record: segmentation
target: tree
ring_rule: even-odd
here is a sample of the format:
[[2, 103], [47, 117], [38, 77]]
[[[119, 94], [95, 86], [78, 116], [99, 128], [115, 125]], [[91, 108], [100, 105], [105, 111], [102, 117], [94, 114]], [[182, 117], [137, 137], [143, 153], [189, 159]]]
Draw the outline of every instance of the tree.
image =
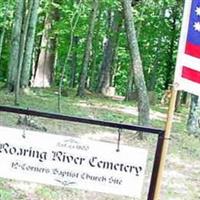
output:
[[[72, 1], [56, 0], [42, 0], [38, 10], [36, 4], [39, 0], [23, 0], [25, 5], [23, 9], [22, 17], [24, 24], [29, 12], [30, 14], [27, 36], [25, 39], [24, 50], [21, 50], [21, 39], [24, 28], [17, 27], [20, 31], [20, 42], [16, 36], [17, 32], [13, 30], [13, 37], [17, 39], [11, 40], [11, 33], [10, 22], [15, 22], [16, 18], [12, 18], [12, 5], [16, 5], [16, 10], [19, 5], [17, 0], [11, 0], [11, 6], [8, 13], [8, 19], [6, 25], [6, 31], [0, 66], [1, 81], [10, 80], [10, 77], [15, 77], [11, 79], [16, 81], [16, 66], [20, 66], [19, 57], [22, 61], [20, 81], [20, 86], [26, 88], [31, 84], [41, 83], [42, 87], [50, 86], [53, 79], [54, 85], [59, 87], [62, 79], [62, 91], [67, 91], [67, 87], [73, 87], [78, 85], [78, 92], [82, 91], [86, 88], [96, 92], [97, 86], [99, 92], [106, 91], [106, 87], [113, 86], [116, 88], [116, 94], [123, 95], [136, 88], [135, 81], [135, 74], [133, 66], [129, 67], [130, 59], [125, 32], [117, 26], [121, 26], [120, 22], [124, 18], [120, 16], [121, 2], [114, 0], [105, 0], [99, 1], [100, 7], [93, 9], [97, 1], [84, 1], [76, 0]], [[148, 2], [144, 0], [132, 1], [134, 6], [133, 9], [134, 24], [137, 35], [137, 41], [140, 48], [140, 53], [144, 74], [148, 89], [154, 92], [158, 98], [162, 97], [163, 91], [166, 85], [171, 82], [175, 62], [178, 33], [180, 25], [181, 13], [180, 7], [176, 0], [165, 1], [161, 0], [149, 0]], [[76, 12], [75, 22], [79, 14], [78, 24], [73, 33], [73, 42], [71, 42], [71, 21]], [[6, 4], [0, 1], [0, 22], [2, 29], [4, 22], [4, 12]], [[15, 76], [6, 77], [9, 56], [12, 67], [9, 67], [8, 74], [15, 74]], [[18, 40], [18, 51], [9, 55], [9, 51], [14, 51]], [[15, 41], [10, 49], [6, 44], [10, 41]], [[29, 9], [31, 1], [36, 6]], [[79, 5], [81, 1], [81, 12], [79, 12]], [[15, 83], [13, 82], [11, 88], [13, 91]], [[37, 15], [39, 10], [39, 16], [36, 22]], [[64, 67], [64, 73], [61, 77], [61, 75]], [[111, 17], [107, 18], [109, 12]], [[70, 56], [67, 55], [70, 49]], [[61, 19], [57, 21], [57, 16]], [[172, 70], [168, 70], [170, 65]], [[32, 75], [30, 73], [32, 67]], [[94, 27], [91, 23], [94, 22]]]
[[6, 24], [7, 18], [9, 7], [10, 2], [8, 1], [6, 4], [4, 13], [3, 18], [3, 23], [1, 32], [0, 37], [0, 60], [1, 58], [3, 45], [6, 29]]
[[[31, 10], [33, 5], [33, 0], [31, 0], [27, 3], [29, 4], [27, 15], [26, 13], [26, 9], [25, 9], [24, 10], [24, 17], [21, 31], [20, 46], [19, 58], [18, 63], [16, 76], [15, 83], [15, 103], [16, 105], [19, 104], [19, 98], [20, 82], [22, 67], [25, 51], [26, 37], [27, 39], [28, 28], [31, 14]], [[25, 8], [26, 8], [26, 4], [25, 3]]]
[[[8, 86], [10, 91], [15, 91], [15, 104], [17, 105], [19, 102], [19, 98], [20, 82], [22, 82], [26, 77], [26, 87], [28, 84], [29, 78], [29, 73], [26, 71], [30, 71], [32, 53], [33, 49], [34, 38], [36, 22], [37, 22], [37, 17], [35, 17], [35, 15], [37, 16], [37, 10], [39, 6], [39, 0], [34, 0], [36, 1], [31, 0], [27, 1], [23, 0], [20, 4], [16, 6], [16, 12], [14, 26], [13, 25], [12, 41], [13, 47], [12, 45], [11, 55], [14, 56], [10, 60], [9, 67]], [[27, 76], [23, 76], [22, 70], [28, 74]], [[33, 34], [32, 32], [32, 27], [34, 30]], [[15, 63], [12, 63], [14, 59]], [[21, 75], [23, 78], [21, 80]]]
[[39, 0], [34, 0], [32, 5], [30, 17], [30, 21], [28, 27], [27, 37], [26, 40], [25, 53], [22, 66], [21, 79], [21, 87], [24, 88], [28, 87], [29, 85], [31, 68], [32, 64], [33, 49], [34, 47], [35, 36], [37, 21], [39, 4]]
[[198, 96], [194, 95], [192, 95], [191, 100], [191, 102], [189, 114], [187, 124], [187, 129], [190, 134], [196, 135], [200, 135], [200, 98]]
[[141, 125], [148, 125], [149, 123], [149, 100], [146, 87], [143, 71], [141, 57], [140, 59], [140, 54], [137, 40], [135, 28], [133, 20], [132, 8], [131, 6], [132, 0], [121, 0], [123, 8], [124, 17], [125, 21], [126, 32], [127, 36], [129, 49], [129, 53], [131, 58], [131, 67], [133, 68], [135, 85], [137, 90], [138, 98], [138, 123]]
[[[34, 78], [33, 85], [35, 87], [50, 87], [52, 83], [53, 79], [54, 65], [55, 64], [56, 52], [57, 41], [56, 34], [52, 34], [53, 27], [53, 23], [54, 21], [58, 21], [59, 19], [58, 9], [56, 7], [54, 8], [50, 8], [50, 12], [46, 13], [46, 16], [44, 24], [44, 29], [41, 42], [41, 48], [39, 53], [38, 60], [35, 67], [36, 70]], [[56, 0], [55, 2], [51, 1], [56, 4], [57, 2]]]
[[11, 47], [10, 57], [9, 61], [8, 70], [8, 75], [7, 86], [9, 91], [14, 91], [14, 89], [16, 78], [19, 60], [20, 54], [20, 50], [21, 34], [24, 12], [25, 1], [23, 0], [17, 0], [16, 2], [16, 6], [14, 18], [14, 22], [12, 30]]
[[[155, 56], [153, 59], [152, 69], [150, 70], [149, 77], [148, 85], [147, 86], [149, 91], [153, 92], [154, 90], [155, 92], [156, 83], [158, 76], [160, 60], [160, 58], [159, 56]], [[161, 44], [163, 39], [163, 34], [161, 33], [162, 34], [159, 33], [163, 30], [159, 31], [156, 39], [155, 51], [156, 52], [162, 53], [162, 48]], [[166, 8], [162, 3], [159, 8], [159, 15], [158, 15], [161, 22], [160, 21], [160, 25], [162, 24], [165, 18], [165, 14]], [[170, 52], [173, 53], [173, 51]], [[160, 27], [162, 26], [158, 26]]]
[[152, 0], [147, 1], [141, 1], [134, 8], [134, 12], [136, 28], [140, 33], [138, 36], [138, 40], [143, 66], [145, 78], [147, 85], [148, 90], [159, 98], [161, 98], [165, 89], [167, 85], [172, 83], [174, 68], [176, 60], [176, 56], [178, 47], [178, 40], [180, 32], [182, 16], [181, 14], [183, 8], [182, 1], [172, 0], [168, 1], [158, 0], [159, 1]]
[[178, 13], [178, 4], [175, 4], [173, 8], [172, 6], [172, 15], [171, 27], [171, 37], [169, 41], [169, 45], [168, 56], [169, 56], [167, 64], [168, 65], [167, 69], [166, 74], [165, 89], [167, 89], [172, 82], [175, 63], [174, 58], [174, 53], [176, 38], [177, 23]]
[[108, 23], [110, 27], [108, 29], [108, 35], [106, 39], [105, 37], [104, 48], [103, 59], [102, 61], [101, 68], [99, 76], [99, 80], [98, 87], [97, 91], [103, 93], [101, 94], [105, 94], [109, 86], [110, 88], [111, 82], [110, 84], [111, 76], [111, 68], [113, 64], [115, 57], [116, 52], [118, 43], [119, 34], [122, 23], [122, 20], [121, 11], [112, 11], [108, 14], [110, 15], [109, 18]]
[[71, 56], [71, 72], [70, 81], [70, 85], [68, 85], [72, 88], [75, 88], [76, 84], [76, 80], [77, 64], [77, 49], [79, 38], [76, 36], [74, 36], [73, 39], [72, 51]]
[[[79, 1], [78, 3], [79, 9], [76, 10], [73, 15], [70, 21], [70, 40], [69, 45], [65, 59], [63, 66], [62, 64], [61, 74], [59, 82], [58, 97], [58, 111], [61, 112], [61, 100], [63, 85], [63, 80], [65, 76], [66, 66], [70, 57], [71, 52], [73, 47], [73, 44], [75, 44], [79, 41], [76, 41], [76, 37], [74, 36], [74, 32], [76, 28], [77, 24], [79, 20], [82, 7], [82, 1]], [[73, 70], [75, 70], [76, 69], [74, 67]], [[75, 76], [75, 71], [74, 72], [74, 76]], [[74, 56], [74, 51], [73, 54]], [[72, 77], [74, 78], [76, 77]]]
[[87, 77], [88, 71], [89, 62], [90, 58], [90, 54], [92, 46], [92, 42], [94, 31], [95, 24], [96, 18], [98, 12], [99, 0], [93, 0], [92, 9], [91, 15], [89, 19], [91, 19], [90, 20], [87, 37], [85, 50], [82, 64], [82, 68], [81, 72], [79, 85], [77, 93], [77, 95], [81, 97], [85, 95], [85, 89]]

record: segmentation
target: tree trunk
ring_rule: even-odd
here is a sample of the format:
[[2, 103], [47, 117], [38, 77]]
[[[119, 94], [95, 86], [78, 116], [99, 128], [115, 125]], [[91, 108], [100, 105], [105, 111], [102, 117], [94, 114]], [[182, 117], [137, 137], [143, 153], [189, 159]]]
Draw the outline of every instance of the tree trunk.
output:
[[200, 98], [198, 96], [194, 95], [192, 95], [191, 100], [190, 110], [187, 123], [187, 129], [190, 134], [198, 135], [199, 137], [200, 133]]
[[95, 24], [96, 18], [98, 11], [99, 0], [93, 0], [92, 10], [91, 13], [89, 26], [87, 38], [86, 42], [86, 46], [83, 59], [82, 68], [80, 79], [80, 81], [78, 89], [77, 95], [80, 96], [80, 97], [85, 95], [85, 89], [87, 78], [88, 69], [90, 57], [90, 54], [92, 46], [92, 42], [94, 31]]
[[[95, 92], [97, 88], [97, 81], [98, 83], [97, 79], [98, 73], [97, 71], [100, 69], [98, 69], [97, 60], [97, 52], [100, 52], [97, 50], [99, 50], [97, 46], [99, 45], [95, 45], [92, 50], [91, 62], [89, 67], [90, 67], [89, 87], [90, 91], [91, 91]], [[100, 38], [96, 35], [97, 36], [94, 36], [99, 38], [95, 38], [98, 39]]]
[[4, 38], [6, 30], [6, 25], [4, 23], [6, 23], [7, 19], [7, 16], [10, 2], [9, 0], [6, 4], [5, 10], [3, 18], [3, 25], [1, 32], [0, 39], [0, 62], [1, 60], [2, 50], [3, 46]]
[[6, 28], [5, 30], [5, 26], [3, 26], [0, 37], [0, 61], [1, 59], [2, 51], [4, 39]]
[[183, 92], [179, 91], [177, 92], [177, 96], [175, 104], [175, 112], [179, 112], [179, 110], [181, 103], [182, 93]]
[[2, 51], [4, 39], [6, 29], [5, 31], [5, 27], [3, 27], [0, 37], [0, 61], [1, 59]]
[[33, 87], [40, 87], [44, 88], [46, 87], [50, 87], [51, 84], [53, 80], [53, 74], [55, 61], [56, 55], [56, 45], [57, 41], [56, 36], [52, 37], [50, 34], [50, 33], [52, 29], [52, 22], [53, 20], [57, 20], [56, 15], [51, 13], [47, 13], [44, 25], [44, 32], [42, 38], [41, 45], [41, 49], [38, 60], [36, 68], [36, 73], [33, 82]]
[[[91, 58], [91, 62], [89, 67], [90, 69], [89, 87], [90, 91], [96, 92], [98, 83], [98, 77], [99, 65], [97, 64], [98, 58], [99, 53], [97, 52], [100, 52], [101, 46], [99, 45], [99, 41], [101, 37], [101, 23], [97, 23], [95, 27], [96, 27], [94, 36], [92, 52]], [[99, 22], [101, 21], [102, 13], [102, 7], [99, 8], [99, 9], [97, 21]]]
[[99, 82], [97, 92], [99, 92], [105, 95], [107, 90], [111, 85], [110, 81], [111, 79], [111, 68], [113, 64], [113, 62], [115, 58], [118, 41], [120, 29], [121, 27], [122, 18], [121, 13], [120, 11], [116, 11], [115, 10], [114, 15], [109, 22], [110, 25], [108, 33], [109, 34], [107, 39], [106, 40], [103, 56], [103, 59], [101, 67]]
[[186, 92], [182, 92], [183, 94], [182, 95], [181, 104], [184, 104], [187, 108], [190, 104], [191, 98], [191, 95], [190, 94]]
[[33, 0], [31, 0], [28, 2], [29, 6], [28, 4], [27, 15], [26, 12], [26, 7], [24, 10], [24, 18], [21, 33], [20, 45], [19, 62], [18, 60], [17, 74], [15, 82], [15, 105], [19, 104], [19, 99], [20, 81], [21, 74], [23, 59], [24, 59], [25, 47], [26, 40], [27, 36], [29, 23], [31, 14], [31, 10], [33, 5]]
[[133, 88], [134, 82], [134, 73], [132, 65], [129, 70], [128, 79], [126, 93], [125, 99], [126, 101], [133, 100], [132, 98], [134, 90]]
[[25, 3], [25, 1], [23, 0], [17, 0], [16, 3], [16, 7], [14, 21], [12, 32], [11, 47], [12, 47], [11, 49], [9, 62], [8, 69], [8, 75], [7, 86], [9, 91], [13, 91], [17, 74], [17, 70], [19, 61], [20, 53], [20, 46], [21, 34], [23, 18], [23, 14]]
[[71, 71], [70, 86], [71, 88], [75, 88], [76, 83], [76, 79], [77, 65], [77, 49], [79, 38], [76, 36], [74, 36], [73, 39], [73, 48], [71, 58]]
[[33, 49], [34, 45], [36, 28], [38, 12], [39, 4], [39, 0], [34, 0], [33, 3], [31, 10], [31, 13], [29, 25], [27, 35], [26, 43], [25, 52], [22, 69], [21, 78], [21, 85], [24, 89], [25, 88], [29, 86], [30, 76], [32, 61]]
[[148, 96], [144, 77], [142, 64], [140, 56], [138, 44], [136, 36], [135, 26], [134, 26], [132, 10], [131, 4], [132, 0], [121, 0], [123, 8], [125, 21], [126, 31], [128, 41], [129, 49], [131, 60], [131, 64], [133, 68], [135, 85], [137, 90], [138, 96], [138, 121], [139, 125], [149, 125], [149, 100]]

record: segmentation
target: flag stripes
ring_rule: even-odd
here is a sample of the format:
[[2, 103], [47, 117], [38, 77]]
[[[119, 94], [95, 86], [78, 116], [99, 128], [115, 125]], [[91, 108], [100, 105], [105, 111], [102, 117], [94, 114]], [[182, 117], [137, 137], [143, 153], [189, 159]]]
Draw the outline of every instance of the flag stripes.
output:
[[185, 66], [183, 66], [182, 71], [182, 78], [184, 78], [193, 82], [198, 83], [200, 84], [200, 71], [195, 70]]
[[186, 44], [186, 48], [185, 53], [191, 56], [198, 58], [200, 58], [200, 46], [194, 45], [192, 43], [188, 42]]

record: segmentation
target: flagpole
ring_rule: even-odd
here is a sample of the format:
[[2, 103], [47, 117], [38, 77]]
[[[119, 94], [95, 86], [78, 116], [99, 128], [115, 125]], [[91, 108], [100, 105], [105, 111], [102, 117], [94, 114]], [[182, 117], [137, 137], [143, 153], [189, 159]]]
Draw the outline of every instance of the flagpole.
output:
[[164, 168], [166, 160], [169, 143], [171, 132], [172, 125], [175, 108], [177, 95], [177, 91], [174, 85], [173, 87], [172, 85], [171, 94], [170, 102], [167, 115], [167, 119], [165, 127], [165, 131], [163, 140], [163, 144], [160, 158], [160, 162], [158, 168], [158, 173], [156, 179], [157, 177], [155, 188], [153, 199], [154, 200], [159, 200], [160, 198], [161, 184], [163, 176]]

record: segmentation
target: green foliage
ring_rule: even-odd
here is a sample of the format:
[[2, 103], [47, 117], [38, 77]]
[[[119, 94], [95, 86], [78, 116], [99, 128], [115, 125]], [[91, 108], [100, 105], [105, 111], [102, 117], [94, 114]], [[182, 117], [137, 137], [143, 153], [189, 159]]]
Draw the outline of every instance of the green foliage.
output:
[[[156, 1], [152, 0], [145, 3], [145, 2], [138, 5], [135, 11], [136, 20], [140, 49], [141, 54], [148, 88], [151, 89], [156, 90], [160, 96], [162, 89], [167, 89], [168, 80], [168, 73], [170, 77], [170, 83], [172, 83], [172, 79], [174, 71], [175, 64], [178, 45], [178, 41], [181, 23], [182, 11], [182, 4], [174, 0], [166, 1]], [[154, 87], [155, 88], [151, 88], [153, 83]], [[154, 82], [156, 78], [156, 83]]]
[[127, 70], [123, 70], [123, 66], [125, 69], [126, 66], [126, 68], [129, 67], [125, 65], [125, 66], [122, 65], [122, 66], [117, 72], [115, 78], [115, 82], [116, 90], [119, 95], [125, 95], [126, 93], [126, 87], [123, 87], [127, 85], [128, 70], [126, 69]]
[[[170, 0], [150, 0], [148, 1], [141, 1], [137, 3], [133, 10], [139, 44], [144, 70], [147, 85], [149, 90], [153, 90], [157, 92], [158, 97], [162, 96], [163, 91], [172, 80], [174, 69], [181, 23], [183, 5], [182, 1]], [[58, 85], [62, 67], [65, 63], [66, 58], [70, 43], [70, 35], [72, 31], [72, 26], [78, 16], [78, 21], [77, 25], [74, 29], [74, 34], [78, 39], [78, 44], [71, 49], [77, 52], [76, 68], [76, 84], [78, 83], [78, 79], [81, 70], [87, 32], [89, 21], [89, 15], [91, 11], [91, 1], [72, 1], [64, 0], [58, 1], [42, 0], [40, 4], [37, 28], [37, 35], [35, 43], [34, 59], [36, 60], [40, 47], [41, 36], [43, 31], [43, 26], [45, 15], [53, 10], [57, 9], [59, 16], [59, 20], [54, 20], [52, 12], [52, 27], [50, 33], [52, 38], [57, 38], [57, 64], [54, 73], [54, 85]], [[93, 90], [97, 84], [99, 71], [99, 67], [102, 63], [103, 47], [103, 41], [108, 31], [108, 12], [111, 10], [122, 10], [120, 1], [112, 0], [101, 0], [100, 4], [98, 20], [95, 27], [93, 45], [89, 73]], [[126, 92], [128, 76], [130, 67], [130, 60], [127, 48], [127, 41], [124, 26], [122, 26], [119, 36], [118, 48], [113, 69], [114, 75], [113, 84], [116, 88], [117, 94], [124, 95]], [[3, 53], [0, 60], [0, 80], [6, 81], [7, 77], [7, 68], [10, 49], [9, 42], [11, 38], [11, 32], [15, 0], [10, 0], [11, 2], [6, 22], [3, 22], [3, 14], [5, 10], [6, 1], [0, 1], [0, 28], [6, 25], [6, 36], [4, 43]], [[65, 88], [69, 87], [72, 72], [71, 57], [66, 64], [66, 70], [64, 80], [64, 84]], [[175, 19], [175, 28], [173, 27]]]

